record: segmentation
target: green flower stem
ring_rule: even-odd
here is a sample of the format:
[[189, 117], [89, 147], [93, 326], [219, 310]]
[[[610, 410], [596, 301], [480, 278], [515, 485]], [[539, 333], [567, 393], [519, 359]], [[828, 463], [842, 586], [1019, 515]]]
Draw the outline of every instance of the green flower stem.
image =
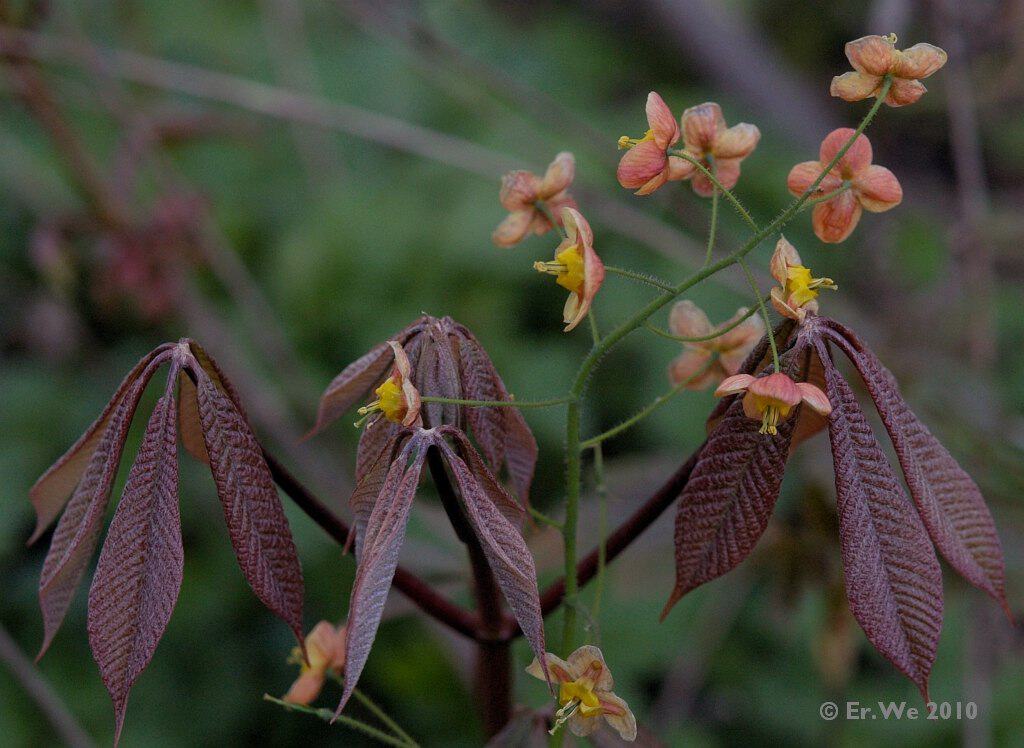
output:
[[667, 291], [671, 289], [672, 285], [653, 276], [630, 270], [613, 266], [604, 265], [605, 271], [631, 280], [657, 288], [663, 291]]
[[[707, 335], [702, 336], [690, 337], [679, 336], [663, 330], [648, 321], [644, 325], [646, 329], [664, 338], [678, 342], [685, 343], [689, 343], [706, 342], [718, 338], [737, 327], [759, 311], [758, 306], [750, 307], [746, 312], [734, 321], [725, 326], [718, 328], [713, 332]], [[762, 298], [766, 302], [770, 299], [770, 295]]]
[[719, 192], [717, 188], [712, 197], [712, 204], [709, 231], [705, 259], [702, 267], [706, 267], [711, 261], [717, 233], [719, 198]]
[[542, 408], [565, 404], [571, 402], [574, 398], [570, 396], [566, 396], [538, 401], [518, 401], [514, 400], [506, 401], [480, 400], [472, 400], [449, 398], [433, 396], [422, 396], [421, 401], [425, 403], [441, 403], [475, 407], [513, 407], [523, 409]]
[[546, 525], [554, 528], [561, 532], [563, 529], [563, 524], [543, 512], [531, 506], [527, 508], [530, 515], [539, 522]]
[[549, 222], [563, 239], [567, 238], [567, 234], [561, 224], [555, 217], [545, 202], [541, 200], [539, 200], [534, 203], [534, 207], [541, 212], [542, 212]]
[[886, 76], [875, 102], [851, 137], [819, 175], [805, 193], [797, 198], [768, 224], [753, 234], [745, 244], [721, 260], [705, 267], [682, 282], [649, 302], [630, 318], [618, 325], [594, 345], [579, 367], [569, 393], [572, 399], [568, 402], [566, 424], [566, 515], [563, 534], [565, 545], [565, 607], [562, 642], [564, 653], [568, 654], [573, 649], [576, 633], [576, 616], [575, 607], [578, 585], [576, 574], [576, 554], [581, 455], [580, 444], [580, 399], [592, 372], [606, 354], [625, 337], [643, 325], [655, 313], [695, 285], [742, 259], [762, 242], [791, 220], [870, 123], [881, 106], [892, 84], [891, 76]]
[[[353, 697], [358, 701], [392, 732], [411, 746], [417, 745], [416, 741], [381, 707], [360, 689], [356, 688], [352, 693]], [[344, 682], [342, 677], [332, 671], [329, 671], [333, 680], [335, 680], [339, 685], [344, 686]]]
[[717, 190], [723, 194], [741, 216], [755, 232], [759, 230], [756, 222], [736, 197], [734, 193], [723, 185], [713, 172], [703, 165], [700, 160], [694, 157], [684, 150], [670, 151], [670, 155], [678, 157], [693, 164], [705, 177], [709, 179]]
[[595, 448], [595, 460], [597, 459], [596, 452], [604, 441], [617, 435], [635, 425], [658, 409], [686, 388], [686, 386], [703, 376], [713, 365], [714, 359], [704, 364], [694, 375], [675, 385], [671, 389], [659, 396], [632, 416], [606, 431], [580, 442], [580, 449], [585, 450], [589, 448]]
[[408, 741], [391, 735], [360, 721], [340, 714], [335, 720], [334, 711], [326, 708], [316, 708], [287, 702], [267, 694], [263, 695], [264, 700], [282, 707], [289, 711], [312, 715], [330, 723], [337, 721], [344, 725], [360, 732], [382, 743], [400, 748], [409, 748], [419, 745], [413, 741]]
[[817, 197], [810, 199], [802, 206], [801, 210], [805, 210], [818, 204], [828, 201], [850, 189], [851, 185], [848, 181], [844, 181], [843, 185], [837, 189], [833, 191]]
[[[772, 331], [772, 326], [765, 302], [755, 279], [749, 265], [744, 258], [739, 258], [738, 262], [744, 273], [749, 286], [754, 294], [757, 306], [760, 310], [761, 315], [764, 321], [766, 331]], [[767, 336], [769, 341], [775, 371], [778, 372], [780, 368], [779, 358], [775, 336], [769, 333]]]
[[608, 517], [608, 491], [605, 474], [602, 444], [593, 445], [593, 465], [595, 480], [595, 489], [598, 500], [598, 533], [600, 539], [598, 545], [598, 559], [595, 583], [595, 589], [591, 612], [593, 618], [596, 624], [599, 618], [604, 588], [605, 573], [607, 560], [606, 544]]

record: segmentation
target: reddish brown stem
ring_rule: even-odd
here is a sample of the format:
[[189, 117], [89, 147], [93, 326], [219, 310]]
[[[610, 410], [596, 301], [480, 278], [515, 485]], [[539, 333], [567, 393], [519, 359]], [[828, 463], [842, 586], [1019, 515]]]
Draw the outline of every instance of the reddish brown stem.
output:
[[[436, 592], [428, 582], [399, 566], [395, 573], [393, 584], [425, 613], [467, 637], [477, 641], [481, 627], [477, 617]], [[339, 517], [304, 486], [272, 455], [264, 449], [263, 454], [275, 482], [306, 514], [340, 545], [345, 545], [349, 535], [349, 528]]]
[[499, 732], [507, 723], [511, 715], [511, 666], [508, 638], [501, 635], [513, 624], [502, 612], [500, 591], [483, 550], [465, 515], [440, 454], [436, 448], [429, 448], [428, 463], [434, 483], [446, 512], [460, 540], [466, 545], [474, 580], [474, 593], [480, 620], [475, 673], [476, 693], [481, 695], [479, 706], [486, 736], [490, 738]]

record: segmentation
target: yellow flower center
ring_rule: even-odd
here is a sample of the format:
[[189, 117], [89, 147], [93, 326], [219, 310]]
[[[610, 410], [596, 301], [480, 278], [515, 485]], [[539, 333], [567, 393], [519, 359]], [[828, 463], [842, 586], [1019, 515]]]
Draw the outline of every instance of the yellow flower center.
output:
[[386, 419], [395, 422], [400, 422], [404, 416], [404, 412], [406, 408], [405, 401], [402, 391], [395, 377], [390, 377], [374, 391], [379, 399], [379, 407]]
[[759, 433], [773, 435], [777, 435], [777, 426], [780, 420], [788, 415], [792, 406], [775, 398], [749, 393], [755, 407], [762, 415], [762, 423]]
[[652, 129], [648, 129], [642, 138], [631, 138], [625, 135], [621, 136], [618, 140], [618, 147], [621, 149], [629, 149], [641, 143], [654, 140], [654, 134]]
[[534, 270], [556, 276], [556, 283], [571, 292], [582, 293], [585, 281], [584, 260], [577, 244], [557, 253], [554, 261], [548, 262], [534, 262]]
[[602, 712], [599, 699], [593, 690], [592, 685], [588, 680], [582, 678], [575, 681], [560, 684], [558, 701], [560, 706], [564, 708], [575, 702], [578, 706], [578, 711], [584, 716], [596, 716]]
[[364, 417], [355, 426], [360, 426], [371, 413], [380, 412], [387, 420], [397, 423], [401, 423], [407, 412], [407, 404], [397, 377], [393, 376], [383, 382], [375, 391], [378, 399], [358, 409], [358, 413]]
[[822, 288], [834, 290], [838, 288], [831, 278], [814, 278], [807, 267], [800, 265], [787, 267], [787, 277], [785, 289], [787, 297], [798, 306], [802, 306], [814, 299], [820, 294], [817, 289]]

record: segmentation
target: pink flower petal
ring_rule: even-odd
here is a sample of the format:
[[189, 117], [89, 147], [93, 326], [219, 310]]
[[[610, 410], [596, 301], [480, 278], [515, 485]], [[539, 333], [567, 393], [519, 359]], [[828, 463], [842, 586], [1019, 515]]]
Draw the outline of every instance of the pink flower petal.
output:
[[675, 335], [688, 338], [705, 336], [711, 334], [713, 330], [711, 323], [705, 312], [690, 300], [681, 300], [673, 306], [669, 316], [669, 330]]
[[696, 171], [696, 167], [692, 162], [678, 156], [673, 155], [668, 157], [667, 178], [668, 181], [679, 181], [688, 179], [693, 176], [694, 172]]
[[771, 303], [776, 312], [782, 316], [802, 322], [806, 315], [804, 310], [790, 306], [784, 296], [784, 291], [778, 287], [773, 287], [770, 292]]
[[633, 194], [640, 196], [644, 196], [652, 193], [665, 184], [668, 180], [668, 170], [667, 168], [656, 175]]
[[548, 167], [538, 187], [538, 194], [541, 199], [546, 201], [569, 187], [573, 181], [575, 173], [575, 160], [572, 152], [560, 152]]
[[747, 388], [749, 393], [763, 398], [767, 398], [782, 404], [792, 407], [801, 401], [801, 393], [792, 379], [788, 376], [780, 372], [776, 372], [767, 376], [756, 379]]
[[720, 397], [740, 393], [747, 389], [756, 380], [752, 375], [746, 374], [737, 374], [726, 378], [721, 382], [714, 392], [714, 397]]
[[856, 71], [881, 76], [891, 71], [895, 62], [897, 54], [893, 44], [877, 35], [869, 35], [845, 44], [845, 54]]
[[657, 145], [663, 150], [677, 142], [680, 135], [679, 126], [673, 114], [660, 95], [653, 91], [648, 94], [645, 108], [649, 127], [653, 131]]
[[645, 141], [626, 151], [620, 160], [617, 171], [617, 177], [621, 186], [630, 189], [641, 188], [665, 169], [667, 162], [665, 148], [652, 141]]
[[739, 123], [719, 133], [713, 148], [713, 154], [717, 160], [730, 159], [743, 159], [750, 155], [757, 145], [761, 136], [759, 129], [754, 125], [746, 123]]
[[674, 385], [679, 385], [687, 381], [686, 389], [696, 391], [705, 389], [717, 380], [721, 379], [722, 371], [714, 365], [698, 377], [694, 378], [708, 363], [712, 355], [710, 350], [695, 347], [686, 349], [670, 363], [668, 373], [670, 382]]
[[892, 107], [900, 107], [915, 103], [927, 90], [925, 86], [917, 80], [901, 78], [895, 78], [884, 102]]
[[823, 391], [810, 383], [802, 382], [796, 384], [801, 396], [803, 402], [816, 412], [822, 415], [827, 415], [832, 412], [832, 407], [827, 397]]
[[505, 174], [502, 179], [502, 185], [499, 197], [502, 205], [505, 209], [511, 212], [531, 207], [538, 197], [539, 178], [529, 171], [517, 170]]
[[[787, 178], [787, 189], [796, 197], [802, 196], [812, 185], [822, 170], [822, 164], [817, 161], [807, 161], [796, 164], [791, 170]], [[838, 185], [839, 179], [830, 175], [825, 180], [832, 179]], [[828, 191], [823, 188], [825, 179], [818, 188], [822, 191]]]
[[928, 77], [944, 66], [947, 60], [947, 53], [939, 47], [926, 43], [919, 43], [898, 53], [892, 71], [898, 78], [915, 79], [920, 79]]
[[710, 152], [719, 134], [727, 128], [720, 106], [713, 102], [707, 102], [685, 110], [681, 118], [684, 141], [688, 149], [700, 153]]
[[[867, 168], [871, 164], [873, 157], [871, 144], [867, 137], [861, 134], [843, 156], [836, 165], [835, 169], [843, 179], [848, 179]], [[820, 147], [820, 154], [819, 159], [822, 166], [826, 166], [845, 145], [856, 132], [850, 128], [840, 128], [831, 132], [823, 141]]]
[[899, 204], [902, 200], [903, 195], [901, 186], [898, 180], [890, 170], [882, 166], [872, 165], [856, 178], [853, 182], [853, 187], [863, 208], [872, 212], [883, 212], [892, 208]]
[[861, 206], [853, 192], [848, 190], [828, 201], [815, 206], [812, 213], [812, 226], [815, 234], [822, 241], [828, 243], [839, 243], [846, 239], [857, 225], [862, 211]]
[[525, 236], [529, 230], [535, 213], [534, 209], [518, 210], [508, 214], [495, 230], [492, 235], [492, 242], [499, 247], [511, 247], [519, 243]]
[[861, 101], [875, 94], [881, 83], [882, 77], [854, 71], [833, 78], [830, 88], [830, 94], [849, 102]]
[[788, 267], [803, 265], [798, 251], [795, 248], [784, 236], [780, 236], [772, 255], [770, 262], [770, 271], [774, 279], [784, 287], [788, 279]]

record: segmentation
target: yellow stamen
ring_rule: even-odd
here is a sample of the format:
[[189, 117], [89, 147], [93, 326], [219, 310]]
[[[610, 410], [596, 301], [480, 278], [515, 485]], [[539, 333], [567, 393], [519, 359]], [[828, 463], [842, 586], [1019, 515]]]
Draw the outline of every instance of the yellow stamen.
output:
[[642, 138], [631, 138], [628, 136], [624, 135], [619, 138], [617, 142], [620, 149], [629, 149], [641, 143], [654, 140], [654, 135], [653, 130], [649, 129]]
[[898, 40], [897, 34], [895, 32], [891, 32], [891, 33], [882, 37], [886, 41], [895, 46]]
[[769, 406], [763, 411], [762, 424], [759, 433], [764, 434], [768, 434], [773, 436], [777, 434], [777, 425], [780, 419], [780, 413], [779, 409], [773, 406]]
[[837, 286], [831, 278], [814, 278], [807, 267], [800, 265], [787, 267], [787, 278], [785, 290], [787, 297], [800, 307], [818, 296], [818, 289], [824, 289], [837, 290]]
[[[387, 419], [396, 423], [401, 422], [407, 411], [407, 406], [404, 395], [396, 377], [390, 377], [375, 390], [378, 399], [358, 409], [357, 414], [364, 416], [368, 416], [379, 411]], [[367, 418], [362, 418], [356, 425], [361, 425]]]
[[561, 708], [555, 713], [556, 721], [549, 733], [553, 735], [559, 728], [563, 724], [578, 711], [583, 717], [594, 717], [604, 713], [600, 701], [593, 689], [593, 680], [585, 676], [574, 681], [562, 683], [559, 688], [558, 702]]
[[578, 245], [574, 245], [556, 254], [555, 261], [545, 262], [536, 261], [533, 266], [535, 270], [556, 276], [556, 283], [571, 292], [582, 293], [585, 280], [584, 263]]

